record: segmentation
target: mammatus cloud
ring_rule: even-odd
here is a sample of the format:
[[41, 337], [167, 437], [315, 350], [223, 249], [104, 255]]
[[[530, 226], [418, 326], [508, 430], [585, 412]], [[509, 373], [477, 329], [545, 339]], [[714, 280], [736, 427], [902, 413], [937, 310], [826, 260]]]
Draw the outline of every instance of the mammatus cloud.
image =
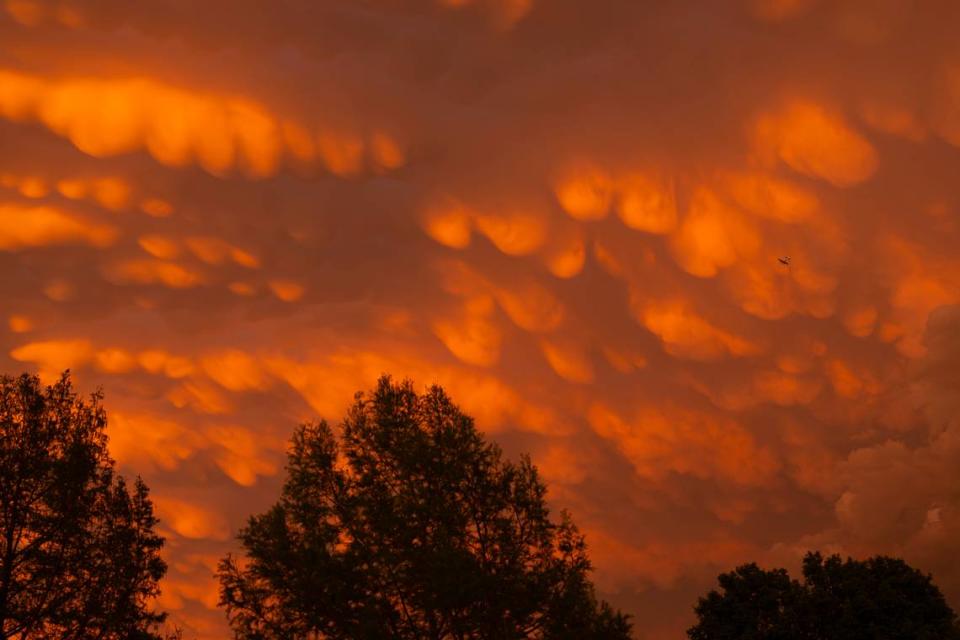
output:
[[957, 457], [960, 452], [960, 435], [958, 431], [957, 368], [960, 364], [960, 344], [957, 340], [957, 331], [960, 321], [960, 307], [950, 306], [937, 309], [930, 316], [924, 342], [929, 350], [927, 355], [915, 363], [916, 373], [907, 394], [912, 405], [926, 417], [926, 433], [920, 432], [916, 443], [907, 443], [898, 438], [889, 438], [875, 444], [853, 450], [839, 468], [838, 478], [843, 490], [835, 504], [839, 528], [829, 533], [840, 544], [856, 550], [881, 547], [908, 554], [928, 564], [948, 566], [955, 551], [947, 540], [956, 535], [958, 506], [953, 485]]
[[311, 129], [299, 122], [279, 118], [254, 101], [240, 97], [211, 95], [206, 96], [144, 78], [122, 79], [48, 79], [7, 71], [0, 71], [0, 115], [15, 121], [38, 121], [55, 133], [68, 139], [81, 151], [95, 157], [104, 157], [144, 150], [162, 164], [175, 167], [196, 163], [212, 174], [223, 175], [237, 168], [251, 178], [262, 178], [277, 173], [282, 158], [301, 163], [321, 163], [335, 175], [348, 176], [363, 171], [368, 158], [373, 169], [388, 171], [402, 167], [405, 161], [403, 152], [396, 141], [383, 132], [374, 132], [367, 142], [351, 134]]
[[811, 547], [857, 554], [898, 553], [935, 577], [960, 607], [956, 497], [949, 484], [960, 453], [956, 425], [957, 328], [960, 136], [960, 51], [953, 32], [960, 10], [950, 2], [771, 0], [583, 4], [572, 0], [412, 0], [406, 3], [289, 2], [268, 13], [257, 3], [211, 0], [183, 12], [175, 4], [8, 0], [0, 5], [0, 247], [4, 367], [53, 377], [70, 367], [86, 390], [103, 385], [110, 410], [111, 450], [128, 473], [143, 473], [158, 501], [171, 569], [161, 601], [192, 638], [224, 637], [212, 571], [246, 517], [271, 502], [280, 486], [286, 442], [296, 423], [321, 416], [335, 423], [354, 395], [385, 372], [443, 386], [512, 457], [528, 450], [548, 481], [554, 506], [569, 508], [588, 536], [602, 594], [635, 615], [642, 638], [676, 638], [690, 621], [690, 606], [720, 571], [745, 560], [790, 565]]

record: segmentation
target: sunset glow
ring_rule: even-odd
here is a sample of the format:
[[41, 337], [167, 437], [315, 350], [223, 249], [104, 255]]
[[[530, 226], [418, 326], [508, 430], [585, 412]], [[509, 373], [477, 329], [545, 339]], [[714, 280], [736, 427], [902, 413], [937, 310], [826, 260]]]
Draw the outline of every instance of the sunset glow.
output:
[[249, 0], [186, 3], [0, 0], [0, 355], [5, 373], [34, 372], [49, 382], [69, 367], [83, 393], [104, 390], [112, 454], [125, 475], [142, 474], [155, 496], [169, 569], [160, 602], [190, 640], [229, 637], [212, 573], [246, 519], [277, 499], [287, 442], [297, 424], [321, 416], [336, 425], [356, 391], [370, 388], [381, 373], [441, 386], [512, 459], [528, 451], [548, 483], [553, 510], [568, 509], [585, 532], [601, 596], [635, 617], [636, 638], [675, 640], [692, 623], [692, 605], [721, 571], [746, 561], [795, 568], [808, 548], [854, 555], [891, 553], [934, 575], [953, 608], [960, 606], [960, 502], [956, 478], [960, 448], [960, 5], [953, 2], [783, 0], [675, 1], [478, 0], [294, 1], [269, 9]]

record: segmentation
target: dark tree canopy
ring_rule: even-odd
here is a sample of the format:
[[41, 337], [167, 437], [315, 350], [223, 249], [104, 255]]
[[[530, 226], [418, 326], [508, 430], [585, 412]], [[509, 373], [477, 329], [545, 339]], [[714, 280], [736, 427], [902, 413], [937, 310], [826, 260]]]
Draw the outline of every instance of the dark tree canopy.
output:
[[35, 376], [0, 377], [0, 637], [21, 639], [88, 639], [119, 640], [160, 638], [155, 630], [165, 617], [149, 608], [150, 601], [159, 593], [158, 582], [167, 569], [159, 554], [164, 540], [152, 530], [157, 523], [146, 485], [138, 478], [131, 488], [114, 472], [114, 463], [107, 453], [106, 420], [99, 393], [86, 402], [75, 395], [67, 373], [54, 385], [44, 388]]
[[843, 560], [836, 555], [825, 558], [819, 553], [808, 553], [803, 560], [803, 583], [792, 580], [784, 569], [762, 570], [754, 564], [743, 565], [732, 572], [719, 575], [720, 591], [713, 590], [694, 607], [699, 623], [687, 632], [691, 640], [953, 640], [959, 639], [956, 617], [932, 579], [898, 559], [880, 556], [861, 561], [851, 559]]
[[720, 591], [711, 591], [705, 598], [701, 598], [696, 608], [699, 624], [687, 633], [692, 640], [789, 640], [798, 637], [797, 609], [803, 594], [803, 587], [796, 581], [791, 579], [785, 569], [762, 570], [755, 564], [747, 564], [719, 576]]
[[550, 519], [545, 503], [545, 488], [527, 457], [517, 464], [502, 460], [500, 448], [484, 440], [469, 417], [462, 413], [438, 386], [419, 396], [408, 381], [398, 385], [385, 376], [370, 395], [358, 394], [338, 434], [323, 422], [301, 426], [294, 436], [281, 498], [268, 512], [251, 518], [239, 536], [246, 556], [241, 560], [228, 557], [220, 563], [221, 601], [237, 638], [275, 640], [291, 638], [419, 640], [520, 639], [618, 640], [630, 638], [628, 618], [595, 598], [584, 540], [565, 513], [558, 523]]

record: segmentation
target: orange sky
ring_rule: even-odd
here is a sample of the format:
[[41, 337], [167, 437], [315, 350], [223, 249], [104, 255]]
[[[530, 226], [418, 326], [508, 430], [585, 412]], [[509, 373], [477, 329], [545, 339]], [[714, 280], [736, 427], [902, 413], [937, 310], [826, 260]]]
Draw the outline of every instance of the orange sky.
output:
[[370, 387], [382, 371], [442, 385], [512, 457], [529, 450], [549, 483], [554, 506], [569, 508], [588, 536], [602, 594], [635, 615], [639, 638], [677, 638], [691, 620], [690, 607], [719, 572], [747, 559], [794, 568], [803, 550], [898, 554], [935, 577], [960, 608], [960, 418], [960, 79], [959, 6], [951, 0], [606, 0], [285, 0], [153, 1], [0, 0], [0, 357], [6, 372], [74, 370], [81, 388], [106, 390], [112, 451], [126, 473], [141, 472], [155, 493], [171, 567], [161, 603], [196, 638], [226, 637], [211, 572], [245, 517], [277, 496], [286, 440], [298, 422], [320, 415], [336, 421], [356, 390]]

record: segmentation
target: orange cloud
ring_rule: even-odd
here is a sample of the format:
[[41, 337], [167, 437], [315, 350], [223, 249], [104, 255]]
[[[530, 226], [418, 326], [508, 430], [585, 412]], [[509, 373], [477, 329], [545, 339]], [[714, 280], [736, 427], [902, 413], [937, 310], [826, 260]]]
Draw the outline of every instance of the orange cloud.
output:
[[471, 219], [473, 214], [460, 203], [453, 200], [448, 200], [426, 210], [422, 217], [423, 227], [428, 236], [441, 244], [454, 249], [462, 249], [470, 245], [471, 237]]
[[545, 262], [550, 272], [559, 279], [570, 279], [581, 273], [586, 262], [587, 250], [582, 235], [576, 231], [571, 231], [567, 233], [557, 233], [552, 236], [549, 247], [545, 251]]
[[8, 317], [8, 326], [10, 330], [15, 333], [24, 333], [30, 331], [33, 327], [33, 323], [29, 317], [23, 315], [15, 314]]
[[799, 404], [808, 404], [817, 396], [821, 388], [821, 383], [818, 379], [805, 378], [774, 371], [759, 373], [754, 380], [754, 388], [761, 398], [782, 406], [789, 406]]
[[768, 480], [777, 471], [779, 464], [771, 451], [757, 445], [747, 430], [731, 421], [686, 410], [664, 408], [660, 409], [647, 408], [639, 412], [633, 420], [625, 420], [610, 409], [598, 403], [593, 405], [588, 414], [590, 425], [597, 434], [612, 441], [633, 465], [639, 475], [655, 480], [664, 480], [670, 473], [686, 474], [705, 479], [713, 478], [741, 484], [760, 484]]
[[492, 318], [493, 304], [489, 298], [481, 296], [468, 301], [460, 313], [450, 318], [442, 318], [435, 321], [433, 325], [434, 333], [454, 356], [466, 363], [481, 366], [491, 366], [499, 360], [501, 339], [501, 332]]
[[[295, 134], [306, 130], [302, 125], [280, 120], [263, 105], [247, 98], [204, 94], [167, 85], [148, 78], [116, 79], [81, 78], [48, 80], [13, 71], [0, 71], [0, 116], [15, 120], [36, 119], [58, 134], [67, 138], [80, 150], [95, 157], [105, 157], [145, 149], [162, 164], [178, 167], [195, 162], [212, 174], [219, 175], [238, 169], [252, 177], [264, 177], [276, 174], [283, 154], [300, 159], [313, 154], [313, 142]], [[316, 149], [328, 169], [338, 176], [350, 176], [363, 169], [364, 142], [340, 133], [317, 133]], [[397, 143], [385, 133], [379, 133], [373, 139], [373, 159], [377, 166], [389, 170], [403, 165], [404, 157]], [[113, 192], [108, 197], [114, 204], [120, 195]]]
[[58, 302], [64, 302], [73, 299], [76, 292], [73, 284], [66, 280], [58, 278], [48, 282], [43, 289], [45, 296], [51, 300]]
[[[267, 496], [281, 475], [285, 438], [300, 420], [341, 418], [354, 394], [386, 371], [422, 386], [437, 382], [508, 452], [530, 451], [549, 482], [551, 509], [569, 508], [588, 535], [601, 589], [615, 590], [645, 638], [667, 640], [683, 635], [694, 599], [739, 561], [788, 564], [806, 547], [903, 555], [941, 580], [952, 603], [960, 592], [960, 575], [951, 564], [960, 521], [949, 478], [957, 458], [955, 324], [950, 305], [960, 302], [960, 192], [954, 184], [960, 143], [960, 63], [945, 34], [960, 18], [960, 6], [937, 0], [922, 15], [895, 1], [741, 0], [728, 11], [699, 11], [694, 22], [672, 2], [653, 13], [628, 0], [605, 3], [601, 12], [569, 11], [572, 4], [526, 0], [432, 0], [413, 10], [398, 2], [331, 8], [325, 0], [290, 0], [264, 16], [249, 0], [235, 0], [228, 15], [196, 2], [192, 16], [168, 11], [161, 21], [137, 3], [75, 3], [71, 0], [0, 0], [6, 70], [0, 73], [0, 224], [7, 372], [39, 371], [48, 381], [70, 366], [83, 393], [103, 385], [110, 413], [111, 447], [127, 473], [142, 472], [163, 506], [170, 574], [164, 602], [191, 638], [227, 637], [209, 574], [250, 512], [251, 496]], [[404, 37], [383, 36], [388, 24]]]
[[868, 305], [852, 309], [844, 316], [844, 326], [850, 334], [861, 338], [866, 337], [872, 334], [877, 323], [878, 313], [874, 306]]
[[95, 364], [99, 370], [109, 373], [118, 374], [126, 373], [134, 369], [138, 364], [135, 356], [131, 353], [125, 350], [118, 348], [105, 348], [97, 351], [94, 357]]
[[849, 126], [842, 116], [817, 103], [808, 101], [793, 101], [778, 111], [762, 115], [754, 126], [755, 146], [758, 155], [768, 162], [778, 159], [799, 173], [824, 180], [838, 187], [847, 187], [862, 182], [872, 176], [878, 165], [878, 156], [872, 145], [862, 136]]
[[157, 284], [176, 289], [181, 289], [195, 287], [203, 282], [203, 276], [197, 271], [174, 262], [149, 259], [133, 259], [121, 261], [107, 265], [104, 269], [104, 275], [112, 281], [119, 283]]
[[49, 206], [22, 206], [14, 204], [0, 204], [0, 250], [14, 250], [30, 247], [76, 243], [86, 244], [95, 247], [106, 247], [113, 243], [118, 235], [117, 229], [110, 225], [91, 222], [77, 215]]
[[194, 365], [189, 358], [171, 354], [161, 349], [149, 349], [142, 352], [137, 356], [137, 360], [141, 367], [148, 372], [156, 374], [161, 373], [170, 378], [177, 379], [190, 375], [194, 370]]
[[700, 277], [713, 277], [723, 268], [731, 266], [739, 257], [753, 255], [760, 248], [760, 238], [757, 232], [738, 211], [720, 200], [713, 192], [702, 187], [693, 194], [687, 214], [672, 241], [673, 253], [678, 262], [687, 272]]
[[647, 366], [647, 358], [640, 354], [627, 351], [620, 351], [613, 347], [607, 346], [602, 349], [603, 354], [610, 365], [620, 373], [627, 374]]
[[162, 235], [152, 234], [139, 237], [138, 243], [147, 253], [156, 258], [163, 260], [171, 260], [177, 258], [180, 253], [180, 245], [173, 239]]
[[547, 235], [547, 226], [542, 218], [534, 214], [519, 212], [507, 214], [478, 214], [475, 219], [475, 225], [478, 231], [487, 237], [499, 250], [505, 254], [513, 256], [525, 255], [533, 252], [542, 245]]
[[233, 405], [219, 389], [202, 380], [188, 380], [181, 383], [166, 395], [169, 400], [177, 409], [189, 408], [198, 413], [209, 415], [221, 415], [230, 413], [233, 409]]
[[248, 486], [254, 485], [259, 476], [273, 475], [278, 469], [278, 460], [285, 446], [284, 440], [274, 441], [263, 437], [249, 429], [233, 426], [216, 425], [207, 428], [204, 433], [207, 439], [219, 446], [213, 458], [221, 471], [239, 485]]
[[[591, 558], [595, 561], [600, 575], [599, 586], [610, 591], [615, 591], [638, 580], [666, 589], [672, 587], [681, 576], [705, 564], [720, 568], [732, 567], [755, 555], [756, 551], [751, 545], [735, 538], [723, 538], [694, 542], [679, 540], [654, 540], [629, 542], [612, 532], [592, 527], [584, 530]], [[675, 625], [684, 625], [684, 619], [670, 621]]]
[[251, 283], [240, 281], [229, 283], [228, 289], [233, 293], [239, 296], [243, 296], [248, 297], [254, 295], [256, 292], [256, 287]]
[[282, 301], [290, 303], [295, 302], [302, 298], [305, 293], [305, 287], [301, 284], [295, 281], [286, 279], [278, 279], [276, 280], [271, 280], [268, 284], [275, 296]]
[[632, 174], [618, 181], [618, 190], [617, 213], [625, 225], [633, 229], [655, 234], [664, 234], [672, 232], [676, 227], [678, 218], [675, 187], [670, 181], [642, 174]]
[[751, 213], [786, 223], [798, 223], [809, 219], [818, 212], [820, 204], [815, 194], [790, 182], [759, 173], [743, 173], [726, 176], [727, 187], [736, 203]]
[[10, 357], [19, 362], [28, 362], [36, 365], [42, 379], [48, 383], [58, 378], [61, 373], [68, 369], [74, 369], [88, 362], [93, 358], [94, 350], [90, 341], [83, 339], [67, 339], [32, 342], [24, 344], [10, 351]]
[[[184, 608], [184, 599], [198, 602], [210, 610], [216, 610], [218, 605], [220, 592], [220, 584], [214, 575], [214, 570], [210, 570], [207, 575], [199, 576], [191, 576], [187, 578], [170, 577], [165, 579], [163, 583], [163, 589], [157, 602], [166, 610], [180, 610]], [[195, 633], [197, 629], [191, 628], [191, 633]], [[216, 628], [207, 630], [215, 632]]]
[[14, 20], [23, 26], [35, 27], [45, 22], [53, 21], [70, 28], [78, 28], [84, 25], [83, 16], [76, 7], [68, 3], [58, 3], [52, 6], [39, 0], [5, 0], [5, 9]]
[[110, 210], [117, 211], [121, 210], [127, 207], [131, 196], [131, 186], [120, 178], [112, 177], [98, 179], [92, 183], [93, 198], [104, 207]]
[[373, 162], [376, 167], [382, 170], [388, 171], [397, 169], [403, 166], [406, 162], [405, 154], [397, 141], [389, 135], [383, 132], [379, 132], [374, 134], [371, 138], [369, 147]]
[[846, 398], [855, 398], [865, 391], [870, 391], [872, 387], [869, 380], [859, 375], [853, 370], [849, 364], [839, 359], [832, 359], [827, 366], [827, 372], [831, 383], [835, 392], [839, 395]]
[[562, 342], [545, 339], [540, 342], [540, 346], [548, 363], [557, 375], [570, 382], [579, 383], [588, 383], [594, 380], [594, 371], [592, 363], [582, 347], [570, 342]]
[[229, 528], [227, 523], [221, 515], [208, 507], [184, 500], [163, 496], [155, 495], [151, 497], [155, 504], [162, 526], [168, 526], [178, 535], [190, 539], [200, 539], [225, 540], [229, 537]]
[[185, 242], [190, 251], [198, 258], [207, 264], [216, 265], [220, 264], [226, 259], [230, 252], [231, 247], [227, 242], [219, 238], [207, 236], [192, 236], [185, 239]]
[[24, 197], [30, 199], [39, 199], [45, 197], [49, 191], [48, 183], [42, 178], [37, 176], [19, 176], [6, 173], [0, 175], [0, 185], [8, 188], [15, 189]]
[[612, 202], [614, 184], [612, 178], [596, 167], [584, 167], [557, 183], [555, 187], [555, 195], [562, 208], [573, 218], [579, 220], [596, 220], [604, 218], [608, 215]]
[[553, 486], [560, 485], [575, 485], [584, 481], [590, 473], [590, 469], [583, 459], [582, 452], [572, 447], [555, 444], [535, 456], [534, 461], [541, 476], [547, 482]]
[[510, 319], [519, 327], [528, 331], [537, 332], [549, 331], [557, 328], [563, 321], [565, 310], [562, 304], [550, 290], [533, 280], [526, 280], [512, 283], [494, 289], [493, 293], [498, 303]]
[[260, 390], [265, 388], [268, 381], [258, 360], [247, 353], [237, 349], [230, 349], [224, 351], [212, 353], [201, 358], [200, 366], [209, 377], [226, 389], [233, 391]]
[[635, 298], [633, 304], [635, 316], [644, 326], [661, 339], [667, 352], [680, 357], [706, 361], [716, 360], [728, 355], [737, 356], [747, 356], [759, 353], [759, 347], [752, 342], [716, 327], [695, 313], [684, 300], [653, 301], [645, 302]]
[[364, 145], [363, 141], [349, 134], [343, 134], [326, 131], [318, 135], [317, 145], [319, 154], [328, 170], [335, 175], [342, 177], [350, 177], [359, 173], [363, 167], [363, 161]]
[[45, 7], [34, 0], [6, 0], [5, 4], [5, 8], [10, 15], [19, 23], [26, 26], [34, 26], [40, 23], [45, 17]]
[[155, 415], [145, 414], [129, 414], [114, 411], [109, 414], [109, 446], [111, 455], [121, 463], [140, 466], [146, 463], [168, 470], [176, 469], [181, 462], [197, 452], [202, 447], [202, 441], [199, 435], [178, 422], [161, 418]]
[[861, 114], [867, 124], [877, 130], [888, 134], [902, 137], [915, 142], [923, 141], [927, 135], [927, 131], [925, 127], [919, 120], [916, 114], [904, 107], [887, 103], [869, 102], [862, 107]]
[[924, 356], [926, 350], [921, 342], [928, 316], [937, 308], [957, 303], [960, 299], [960, 261], [926, 254], [922, 246], [897, 235], [887, 235], [879, 241], [882, 258], [890, 265], [890, 278], [889, 303], [892, 308], [893, 322], [886, 325], [888, 337], [897, 341], [897, 348], [905, 354], [914, 357]]
[[159, 218], [167, 217], [171, 215], [173, 211], [172, 205], [164, 200], [157, 198], [148, 198], [141, 203], [140, 207], [143, 212], [151, 216]]

